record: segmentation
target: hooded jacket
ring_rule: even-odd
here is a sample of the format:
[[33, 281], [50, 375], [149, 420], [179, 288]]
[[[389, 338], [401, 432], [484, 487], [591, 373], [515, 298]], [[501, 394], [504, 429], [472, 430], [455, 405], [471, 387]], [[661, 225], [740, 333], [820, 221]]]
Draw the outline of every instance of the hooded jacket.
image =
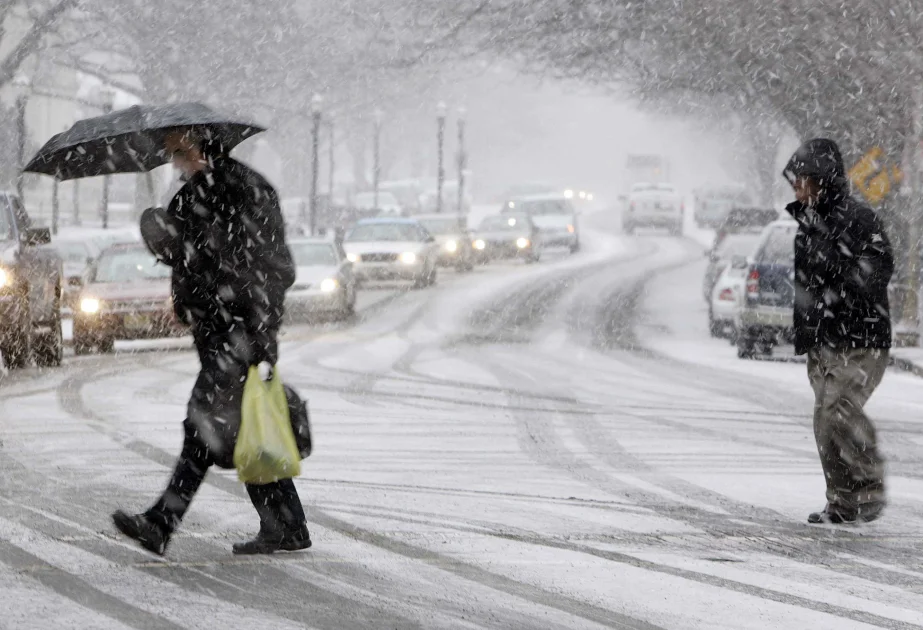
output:
[[795, 240], [795, 299], [793, 321], [796, 353], [803, 354], [814, 348], [824, 346], [838, 349], [861, 348], [889, 348], [891, 344], [891, 326], [887, 288], [893, 272], [893, 260], [891, 246], [880, 219], [870, 207], [851, 195], [842, 157], [836, 143], [827, 139], [813, 139], [802, 145], [791, 158], [782, 174], [791, 184], [799, 177], [810, 177], [820, 186], [819, 198], [812, 207], [795, 201], [785, 208], [799, 224]]

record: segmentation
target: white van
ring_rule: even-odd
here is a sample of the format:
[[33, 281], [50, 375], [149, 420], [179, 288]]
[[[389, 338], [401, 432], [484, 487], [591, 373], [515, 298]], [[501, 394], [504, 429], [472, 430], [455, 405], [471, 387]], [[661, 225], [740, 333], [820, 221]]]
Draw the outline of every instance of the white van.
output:
[[630, 191], [622, 218], [623, 231], [628, 234], [632, 234], [638, 228], [656, 228], [667, 229], [672, 235], [680, 235], [682, 231], [684, 210], [681, 198], [674, 187], [669, 184], [637, 183], [632, 186]]

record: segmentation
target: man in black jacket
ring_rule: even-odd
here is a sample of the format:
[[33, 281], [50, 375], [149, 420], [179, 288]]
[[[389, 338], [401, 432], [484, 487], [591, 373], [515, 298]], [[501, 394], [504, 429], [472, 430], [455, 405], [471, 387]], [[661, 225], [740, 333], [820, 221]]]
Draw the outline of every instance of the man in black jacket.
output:
[[800, 225], [795, 238], [795, 301], [793, 319], [796, 353], [807, 354], [809, 378], [815, 393], [814, 432], [827, 485], [825, 510], [808, 515], [809, 523], [842, 523], [876, 520], [885, 505], [884, 462], [878, 450], [875, 428], [862, 409], [880, 382], [888, 365], [891, 329], [887, 289], [893, 270], [891, 245], [879, 219], [872, 209], [851, 195], [840, 151], [832, 140], [816, 139], [806, 142], [791, 159], [783, 173], [795, 190], [797, 200], [786, 207]]
[[[149, 245], [164, 263], [172, 266], [173, 304], [178, 318], [190, 325], [202, 366], [188, 405], [183, 449], [165, 493], [147, 512], [133, 516], [117, 510], [112, 517], [118, 529], [155, 553], [163, 554], [173, 531], [179, 524], [211, 464], [233, 469], [233, 453], [240, 422], [243, 386], [250, 366], [259, 366], [265, 374], [278, 360], [277, 335], [282, 322], [284, 294], [294, 281], [295, 268], [284, 238], [284, 225], [275, 189], [258, 173], [231, 158], [203, 134], [187, 130], [167, 134], [165, 146], [186, 182], [170, 204], [165, 219], [176, 240]], [[304, 512], [292, 479], [264, 485], [245, 486], [262, 522], [256, 539], [232, 546], [235, 554], [271, 553], [275, 551], [304, 549], [311, 546]]]

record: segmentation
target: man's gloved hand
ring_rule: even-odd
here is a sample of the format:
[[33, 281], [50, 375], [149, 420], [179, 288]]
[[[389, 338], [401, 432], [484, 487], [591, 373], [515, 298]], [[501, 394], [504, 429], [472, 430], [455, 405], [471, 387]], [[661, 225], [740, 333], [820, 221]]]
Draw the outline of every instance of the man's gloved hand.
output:
[[274, 371], [273, 367], [268, 361], [263, 361], [257, 365], [258, 372], [261, 380], [265, 382], [271, 381], [273, 377]]

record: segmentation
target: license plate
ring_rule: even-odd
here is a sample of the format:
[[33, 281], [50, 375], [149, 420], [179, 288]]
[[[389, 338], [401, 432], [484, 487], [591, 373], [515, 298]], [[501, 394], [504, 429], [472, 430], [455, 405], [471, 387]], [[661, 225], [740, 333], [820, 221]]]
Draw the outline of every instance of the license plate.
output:
[[146, 330], [150, 328], [151, 321], [149, 316], [145, 315], [137, 315], [134, 314], [130, 315], [126, 315], [124, 319], [124, 325], [126, 329], [134, 331]]

